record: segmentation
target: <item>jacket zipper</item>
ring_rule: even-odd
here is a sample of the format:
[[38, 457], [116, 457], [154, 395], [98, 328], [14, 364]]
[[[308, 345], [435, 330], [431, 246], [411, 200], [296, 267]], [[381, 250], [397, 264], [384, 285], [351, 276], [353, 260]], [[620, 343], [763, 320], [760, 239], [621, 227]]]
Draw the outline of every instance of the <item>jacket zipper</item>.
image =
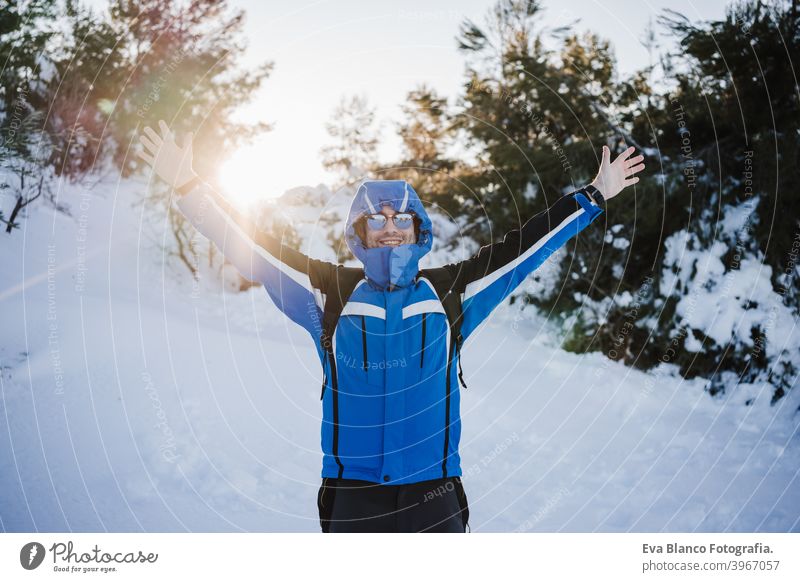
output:
[[444, 439], [444, 447], [442, 459], [442, 478], [447, 478], [447, 469], [446, 465], [448, 458], [448, 453], [450, 430], [450, 408], [451, 386], [450, 387], [452, 356], [453, 350], [455, 346], [451, 344], [447, 358], [446, 383], [445, 390], [446, 394], [445, 401], [445, 416]]
[[367, 345], [367, 340], [366, 329], [365, 316], [363, 315], [361, 316], [362, 326], [362, 336], [363, 358], [363, 365], [365, 373], [368, 377], [368, 370]]
[[422, 368], [424, 363], [424, 356], [426, 340], [426, 317], [427, 313], [423, 312], [422, 315], [422, 341], [420, 363], [420, 368]]

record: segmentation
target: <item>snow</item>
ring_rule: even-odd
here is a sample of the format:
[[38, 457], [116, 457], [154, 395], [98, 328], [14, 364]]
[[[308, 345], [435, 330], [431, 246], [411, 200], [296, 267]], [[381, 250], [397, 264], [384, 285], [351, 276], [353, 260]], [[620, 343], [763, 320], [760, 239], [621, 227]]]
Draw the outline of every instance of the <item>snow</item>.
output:
[[[800, 365], [800, 336], [792, 309], [786, 305], [771, 283], [772, 267], [761, 261], [738, 253], [730, 266], [726, 267], [722, 259], [731, 246], [720, 240], [714, 241], [707, 250], [701, 250], [696, 236], [682, 229], [667, 239], [663, 273], [660, 289], [662, 295], [676, 294], [680, 297], [675, 311], [685, 325], [700, 331], [719, 346], [724, 347], [732, 341], [751, 348], [756, 348], [751, 331], [756, 328], [765, 336], [765, 352], [768, 358], [775, 360], [782, 356], [796, 365]], [[746, 216], [737, 209], [723, 221], [731, 229], [741, 229]], [[692, 340], [685, 347], [692, 351], [700, 351], [704, 347], [701, 342]]]
[[[236, 294], [206, 277], [194, 285], [187, 272], [172, 266], [142, 237], [143, 223], [165, 237], [166, 221], [131, 205], [142, 183], [102, 184], [91, 193], [65, 187], [61, 199], [73, 201], [73, 218], [53, 214], [46, 205], [36, 205], [21, 228], [0, 245], [3, 274], [0, 290], [3, 325], [0, 331], [0, 492], [0, 528], [7, 531], [319, 531], [316, 496], [320, 481], [320, 368], [310, 337], [278, 312], [260, 287]], [[645, 374], [596, 354], [571, 354], [559, 349], [559, 333], [545, 317], [515, 305], [502, 307], [471, 337], [462, 354], [467, 389], [462, 392], [462, 466], [473, 531], [800, 531], [798, 391], [794, 390], [771, 408], [769, 385], [741, 385], [721, 398], [709, 398], [702, 379], [683, 381], [669, 365]], [[309, 248], [323, 254], [324, 239]], [[785, 332], [796, 342], [796, 329]]]

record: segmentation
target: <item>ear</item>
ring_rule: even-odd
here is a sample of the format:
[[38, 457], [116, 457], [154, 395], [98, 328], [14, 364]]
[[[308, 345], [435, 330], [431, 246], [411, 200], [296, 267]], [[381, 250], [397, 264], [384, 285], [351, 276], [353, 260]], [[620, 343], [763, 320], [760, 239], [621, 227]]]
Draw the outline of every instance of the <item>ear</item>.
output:
[[363, 217], [356, 220], [353, 224], [353, 228], [356, 235], [360, 238], [362, 245], [366, 246], [365, 227], [365, 223]]

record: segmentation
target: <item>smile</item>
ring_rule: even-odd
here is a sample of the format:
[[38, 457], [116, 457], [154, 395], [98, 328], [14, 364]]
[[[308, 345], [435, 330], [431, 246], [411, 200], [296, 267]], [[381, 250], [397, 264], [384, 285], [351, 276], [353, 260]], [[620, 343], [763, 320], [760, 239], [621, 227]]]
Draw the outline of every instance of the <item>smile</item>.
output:
[[386, 239], [383, 239], [379, 240], [379, 244], [383, 245], [384, 246], [398, 246], [402, 244], [402, 240], [397, 238], [390, 238]]

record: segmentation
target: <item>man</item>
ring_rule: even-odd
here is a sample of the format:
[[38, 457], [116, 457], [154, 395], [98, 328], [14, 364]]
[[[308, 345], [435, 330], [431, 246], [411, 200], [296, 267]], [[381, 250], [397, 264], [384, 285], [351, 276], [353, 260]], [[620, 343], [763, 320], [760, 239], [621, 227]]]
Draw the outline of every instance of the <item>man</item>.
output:
[[496, 244], [486, 246], [470, 259], [438, 268], [419, 270], [418, 262], [431, 248], [433, 237], [430, 220], [415, 190], [404, 180], [366, 180], [358, 186], [345, 227], [346, 242], [364, 268], [350, 268], [310, 258], [261, 231], [192, 170], [192, 133], [180, 149], [165, 122], [160, 121], [161, 136], [147, 126], [141, 139], [146, 151], [139, 154], [181, 196], [176, 205], [200, 232], [212, 240], [245, 278], [262, 283], [278, 308], [312, 335], [323, 368], [321, 445], [323, 452], [322, 484], [316, 497], [323, 532], [466, 532], [469, 508], [462, 484], [458, 447], [460, 436], [460, 347], [483, 320], [544, 260], [603, 212], [602, 204], [639, 179], [634, 174], [644, 169], [643, 156], [631, 157], [631, 147], [610, 164], [610, 150], [604, 146], [600, 170], [592, 184], [563, 197]]

